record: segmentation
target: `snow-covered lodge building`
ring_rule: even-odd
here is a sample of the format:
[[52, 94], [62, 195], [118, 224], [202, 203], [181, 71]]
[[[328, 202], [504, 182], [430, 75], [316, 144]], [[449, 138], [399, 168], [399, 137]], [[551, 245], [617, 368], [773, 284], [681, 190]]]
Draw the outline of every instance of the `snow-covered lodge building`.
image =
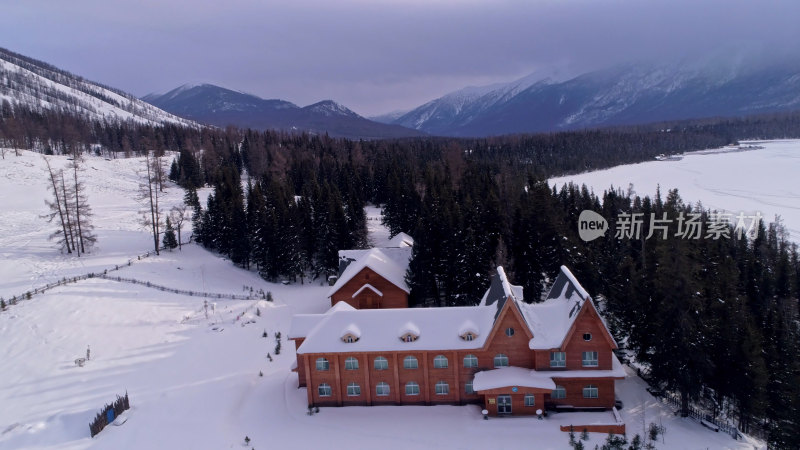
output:
[[339, 277], [328, 293], [333, 307], [340, 302], [344, 302], [358, 309], [389, 308], [407, 308], [409, 289], [405, 277], [414, 244], [413, 238], [404, 233], [399, 233], [383, 247], [364, 250], [339, 250]]
[[615, 400], [615, 381], [626, 376], [613, 351], [618, 347], [590, 297], [567, 268], [563, 266], [545, 301], [535, 304], [524, 304], [522, 288], [510, 284], [502, 267], [498, 267], [490, 286], [479, 305], [472, 307], [357, 309], [346, 299], [333, 302], [333, 307], [324, 314], [295, 315], [289, 335], [296, 345], [299, 385], [307, 387], [309, 406], [434, 404], [481, 404], [492, 415], [527, 415], [546, 408], [612, 408]]

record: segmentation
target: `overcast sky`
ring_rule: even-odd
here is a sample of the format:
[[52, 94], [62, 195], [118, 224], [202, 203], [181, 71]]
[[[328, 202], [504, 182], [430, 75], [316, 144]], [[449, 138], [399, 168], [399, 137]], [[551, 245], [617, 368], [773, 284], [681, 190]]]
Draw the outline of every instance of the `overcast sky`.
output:
[[364, 115], [411, 108], [458, 88], [512, 80], [535, 71], [558, 67], [562, 72], [577, 73], [626, 61], [657, 58], [663, 60], [732, 52], [745, 48], [763, 55], [800, 51], [800, 1], [710, 0], [525, 0], [521, 1], [421, 0], [315, 0], [276, 1], [256, 0], [0, 0], [0, 45], [139, 96], [154, 92], [164, 92], [185, 83], [208, 82], [270, 98], [282, 98], [303, 106], [324, 99], [333, 99]]

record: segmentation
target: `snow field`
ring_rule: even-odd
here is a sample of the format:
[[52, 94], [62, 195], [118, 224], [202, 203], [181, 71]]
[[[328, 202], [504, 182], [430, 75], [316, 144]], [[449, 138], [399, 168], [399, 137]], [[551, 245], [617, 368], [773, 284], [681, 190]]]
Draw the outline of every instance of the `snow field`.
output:
[[[406, 406], [322, 408], [320, 414], [306, 415], [306, 389], [297, 389], [297, 376], [289, 370], [295, 358], [293, 344], [286, 336], [294, 313], [322, 313], [328, 308], [327, 287], [318, 281], [304, 285], [274, 285], [195, 245], [125, 265], [113, 274], [187, 290], [237, 294], [270, 291], [276, 301], [208, 299], [214, 310], [206, 320], [202, 298], [178, 295], [142, 286], [94, 278], [53, 289], [0, 313], [0, 449], [122, 449], [180, 448], [203, 449], [242, 448], [244, 437], [250, 436], [252, 448], [519, 448], [566, 449], [569, 435], [558, 430], [561, 424], [613, 421], [610, 413], [553, 414], [542, 422], [534, 418], [482, 419], [479, 406]], [[46, 181], [40, 155], [24, 152], [22, 156], [7, 155], [0, 163], [0, 262], [0, 296], [65, 277], [104, 269], [148, 251], [153, 241], [136, 222], [138, 206], [132, 198], [137, 188], [135, 169], [141, 165], [141, 159], [119, 160], [88, 159], [85, 177], [99, 242], [92, 254], [80, 258], [61, 255], [47, 237], [53, 227], [37, 217], [45, 210]], [[667, 429], [666, 441], [657, 448], [753, 448], [749, 443], [737, 442], [725, 434], [709, 432], [694, 421], [679, 418], [645, 392], [642, 380], [631, 376], [618, 384], [618, 394], [625, 404], [622, 413], [631, 437], [645, 422], [660, 421]], [[124, 426], [109, 426], [92, 440], [87, 425], [102, 406], [127, 391], [132, 403]], [[374, 245], [388, 238], [388, 232], [375, 221], [368, 221]], [[178, 204], [183, 192], [169, 187], [164, 205]], [[91, 345], [91, 359], [81, 368], [73, 360], [85, 356], [86, 346]], [[275, 355], [275, 334], [282, 333], [281, 355]], [[592, 435], [587, 448], [603, 442], [604, 435]], [[53, 165], [67, 163], [64, 157], [53, 157]], [[369, 209], [368, 216], [377, 217], [377, 209]]]

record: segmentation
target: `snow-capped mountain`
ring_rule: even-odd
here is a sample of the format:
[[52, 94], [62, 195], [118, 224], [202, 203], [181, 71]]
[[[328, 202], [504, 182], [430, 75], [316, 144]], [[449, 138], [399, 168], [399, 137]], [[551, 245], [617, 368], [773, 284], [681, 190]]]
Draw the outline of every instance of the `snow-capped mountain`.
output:
[[725, 63], [660, 65], [628, 64], [564, 79], [532, 75], [511, 83], [462, 89], [420, 106], [391, 122], [437, 135], [477, 136], [546, 131], [718, 116], [732, 116], [783, 111], [800, 108], [800, 63], [757, 65], [739, 61]]
[[263, 99], [257, 96], [209, 84], [185, 85], [161, 95], [151, 94], [143, 98], [147, 102], [183, 117], [212, 125], [221, 126], [232, 125], [263, 130], [269, 129], [298, 130], [320, 133], [327, 133], [332, 136], [355, 138], [391, 138], [423, 135], [422, 132], [396, 125], [389, 125], [368, 120], [342, 105], [330, 100], [326, 100], [304, 107], [300, 107], [290, 102], [277, 99]]
[[36, 110], [55, 110], [99, 121], [131, 121], [144, 124], [157, 125], [164, 123], [170, 123], [188, 126], [197, 126], [191, 122], [164, 111], [121, 91], [89, 81], [45, 63], [0, 48], [0, 102], [8, 101], [12, 106], [20, 105]]

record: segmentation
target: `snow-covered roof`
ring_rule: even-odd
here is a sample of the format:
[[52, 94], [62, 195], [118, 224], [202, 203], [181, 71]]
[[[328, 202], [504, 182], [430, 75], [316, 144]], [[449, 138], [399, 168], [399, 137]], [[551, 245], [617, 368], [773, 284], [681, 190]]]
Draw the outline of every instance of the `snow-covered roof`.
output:
[[288, 336], [289, 339], [305, 338], [312, 329], [316, 326], [329, 314], [336, 311], [341, 311], [346, 310], [353, 311], [356, 309], [345, 302], [339, 301], [324, 314], [298, 314], [293, 316]]
[[[530, 305], [522, 302], [522, 289], [518, 286], [511, 285], [502, 267], [498, 268], [480, 305], [472, 307], [383, 309], [373, 310], [355, 310], [347, 305], [315, 318], [299, 315], [292, 326], [290, 337], [307, 337], [297, 352], [310, 353], [364, 351], [427, 350], [448, 349], [453, 350], [482, 347], [503, 307], [510, 301], [510, 307], [517, 307], [533, 337], [528, 343], [531, 350], [547, 350], [561, 347], [580, 312], [587, 303], [594, 306], [592, 299], [567, 268], [563, 266], [544, 302]], [[346, 345], [341, 342], [342, 329], [354, 323], [361, 332], [359, 342]], [[347, 268], [357, 273], [370, 261], [380, 256], [379, 249], [373, 249], [366, 257]], [[420, 337], [413, 342], [402, 342], [400, 338], [409, 333]], [[460, 337], [469, 332], [477, 337], [469, 342]], [[337, 284], [346, 282], [343, 276]], [[305, 335], [298, 335], [301, 331], [305, 331]], [[333, 292], [339, 288], [334, 285]]]
[[[483, 333], [470, 342], [460, 338], [462, 325], [469, 320], [479, 329], [490, 330], [494, 321], [495, 308], [491, 306], [487, 307], [468, 307], [380, 309], [345, 311], [336, 311], [325, 315], [307, 335], [303, 343], [297, 351], [299, 354], [310, 353], [360, 352], [373, 351], [401, 351], [478, 349], [483, 346], [489, 333]], [[342, 330], [350, 324], [357, 325], [362, 337], [355, 343], [345, 343], [341, 341]], [[414, 334], [420, 337], [412, 342], [404, 342], [399, 338], [406, 333]]]
[[481, 391], [512, 386], [527, 387], [554, 390], [556, 386], [552, 378], [552, 372], [539, 372], [535, 370], [524, 368], [511, 366], [477, 372], [474, 377], [473, 384], [474, 391]]
[[410, 236], [404, 232], [400, 232], [388, 241], [385, 247], [397, 247], [401, 248], [406, 247], [413, 247], [414, 243], [414, 239]]
[[520, 305], [524, 316], [534, 336], [528, 345], [532, 349], [550, 349], [560, 347], [583, 305], [586, 300], [592, 301], [586, 291], [572, 274], [566, 266], [561, 266], [561, 270], [553, 284], [544, 302], [530, 305]]
[[365, 285], [358, 289], [352, 296], [354, 298], [360, 294], [360, 293], [366, 289], [370, 289], [371, 290], [380, 296], [383, 297], [383, 293], [379, 290], [370, 284], [365, 284]]
[[[405, 258], [405, 263], [399, 263], [397, 258], [389, 256], [398, 253], [387, 249], [382, 249], [374, 248], [367, 251], [354, 261], [348, 264], [337, 281], [328, 292], [328, 296], [332, 295], [336, 292], [345, 284], [365, 268], [368, 267], [381, 276], [393, 284], [406, 292], [410, 292], [409, 288], [405, 280], [405, 277], [409, 259]], [[391, 249], [394, 250], [403, 250], [407, 253], [407, 257], [410, 257], [410, 248], [405, 249]], [[355, 251], [345, 251], [348, 252], [357, 252]]]

